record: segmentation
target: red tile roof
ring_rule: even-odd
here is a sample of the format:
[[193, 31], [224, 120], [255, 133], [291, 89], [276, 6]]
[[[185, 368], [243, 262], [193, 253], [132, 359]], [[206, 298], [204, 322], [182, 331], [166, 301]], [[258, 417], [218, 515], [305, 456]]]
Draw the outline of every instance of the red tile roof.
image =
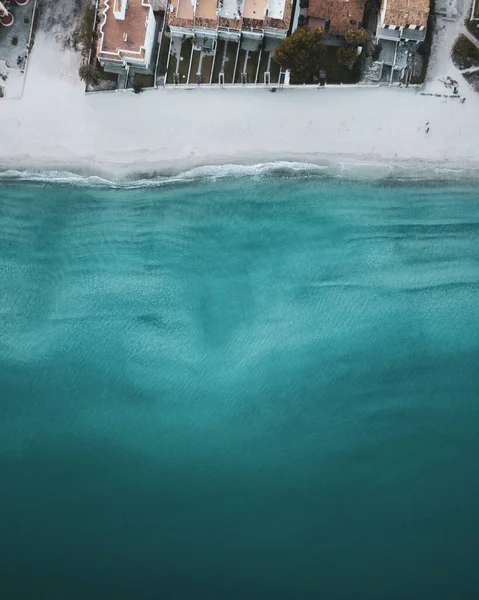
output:
[[385, 11], [384, 24], [399, 26], [413, 25], [426, 27], [428, 19], [430, 1], [426, 0], [384, 0], [382, 6], [383, 10], [385, 5]]
[[319, 19], [330, 20], [330, 26], [329, 31], [335, 34], [344, 35], [348, 29], [358, 26], [362, 22], [364, 14], [365, 0], [310, 0], [308, 11], [309, 16]]
[[123, 56], [140, 57], [144, 56], [144, 50], [146, 31], [146, 23], [150, 8], [149, 4], [144, 5], [141, 0], [128, 0], [128, 5], [124, 20], [116, 19], [113, 13], [114, 0], [100, 0], [99, 11], [99, 25], [98, 58], [117, 59]]

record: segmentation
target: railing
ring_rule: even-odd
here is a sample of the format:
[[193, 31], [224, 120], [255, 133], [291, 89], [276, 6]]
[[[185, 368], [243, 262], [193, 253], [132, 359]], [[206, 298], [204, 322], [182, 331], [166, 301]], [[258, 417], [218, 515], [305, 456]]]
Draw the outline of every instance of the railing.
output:
[[[142, 92], [161, 92], [162, 89], [169, 90], [217, 90], [221, 89], [230, 90], [238, 89], [259, 90], [269, 90], [273, 88], [284, 90], [293, 90], [323, 91], [330, 88], [336, 90], [340, 89], [349, 90], [360, 88], [376, 88], [388, 86], [380, 83], [370, 84], [361, 83], [353, 84], [327, 84], [321, 87], [317, 84], [299, 85], [292, 84], [284, 85], [280, 83], [260, 83], [234, 84], [208, 83], [199, 85], [195, 83], [187, 84], [180, 84], [176, 85], [172, 83], [150, 88], [143, 88]], [[134, 92], [133, 87], [119, 90], [101, 90], [88, 92], [89, 95], [94, 94], [111, 94], [129, 92]], [[408, 88], [422, 88], [424, 84], [411, 84]], [[387, 87], [401, 87], [395, 84]]]

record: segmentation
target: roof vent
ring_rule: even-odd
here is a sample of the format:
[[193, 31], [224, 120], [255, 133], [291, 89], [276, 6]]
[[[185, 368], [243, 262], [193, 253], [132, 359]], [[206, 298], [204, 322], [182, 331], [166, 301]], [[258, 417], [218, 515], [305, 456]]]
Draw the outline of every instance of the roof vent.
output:
[[123, 35], [123, 41], [126, 42], [127, 42], [128, 36], [126, 32]]

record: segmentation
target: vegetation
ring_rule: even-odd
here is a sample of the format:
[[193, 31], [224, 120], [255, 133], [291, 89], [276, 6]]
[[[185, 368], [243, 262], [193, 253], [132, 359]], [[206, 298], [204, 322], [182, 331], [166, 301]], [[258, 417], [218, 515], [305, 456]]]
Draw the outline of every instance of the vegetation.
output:
[[346, 42], [352, 46], [362, 46], [366, 43], [368, 36], [367, 30], [360, 28], [351, 28], [346, 31], [345, 36]]
[[417, 51], [419, 55], [424, 56], [429, 56], [431, 51], [430, 45], [425, 41], [418, 44], [418, 48]]
[[464, 73], [463, 75], [464, 77], [475, 91], [475, 92], [479, 92], [479, 75], [477, 71], [472, 71], [474, 72]]
[[432, 44], [433, 35], [436, 27], [435, 0], [430, 0], [430, 10], [427, 24], [425, 41], [422, 43], [418, 49], [418, 53], [422, 58], [422, 68], [420, 76], [413, 76], [410, 81], [411, 84], [423, 84], [426, 78], [429, 60]]
[[473, 43], [465, 36], [461, 35], [454, 44], [452, 51], [452, 56], [454, 64], [460, 69], [465, 69], [476, 66], [479, 66], [479, 51]]
[[87, 61], [96, 43], [96, 34], [94, 30], [95, 18], [95, 5], [89, 0], [84, 0], [84, 6], [81, 19], [78, 24], [69, 37], [66, 38], [64, 42], [64, 47], [73, 49], [75, 51], [80, 51], [84, 61]]
[[302, 27], [307, 25], [309, 21], [309, 17], [308, 16], [301, 13], [300, 14], [298, 20], [298, 27]]
[[[465, 24], [470, 33], [479, 40], [479, 22], [475, 20], [476, 21], [473, 21], [466, 19]], [[479, 9], [479, 2], [476, 2], [476, 11], [478, 11]]]
[[79, 75], [81, 80], [88, 86], [94, 86], [98, 85], [102, 78], [100, 70], [97, 68], [96, 64], [83, 64], [79, 69]]
[[356, 60], [358, 56], [356, 48], [350, 46], [345, 47], [340, 47], [337, 53], [337, 59], [338, 63], [342, 65], [352, 69], [353, 65]]
[[102, 79], [102, 73], [98, 67], [94, 52], [96, 41], [96, 32], [94, 31], [96, 11], [95, 10], [95, 4], [92, 4], [91, 0], [83, 0], [83, 9], [80, 21], [70, 35], [64, 39], [63, 45], [65, 49], [71, 49], [82, 54], [82, 64], [79, 70], [80, 79], [88, 86], [97, 86]]
[[323, 31], [320, 27], [313, 31], [306, 27], [300, 27], [290, 36], [284, 39], [276, 48], [274, 56], [274, 60], [284, 69], [288, 69], [291, 71], [290, 80], [292, 84], [311, 83], [316, 83], [319, 79], [319, 72], [322, 67], [322, 59], [326, 53], [326, 48], [322, 40]]
[[134, 86], [137, 85], [143, 90], [146, 88], [149, 88], [154, 87], [154, 83], [155, 79], [153, 74], [142, 74], [136, 73], [134, 76]]
[[372, 51], [371, 56], [373, 61], [377, 61], [379, 58], [381, 53], [382, 47], [380, 43], [378, 41], [378, 43], [374, 45]]

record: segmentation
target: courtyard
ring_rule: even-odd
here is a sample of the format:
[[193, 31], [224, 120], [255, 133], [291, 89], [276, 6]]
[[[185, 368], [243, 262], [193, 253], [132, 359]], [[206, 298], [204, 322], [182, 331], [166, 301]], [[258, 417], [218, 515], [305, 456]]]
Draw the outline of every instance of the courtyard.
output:
[[20, 98], [22, 94], [26, 62], [28, 54], [30, 50], [29, 46], [36, 4], [36, 0], [30, 0], [27, 4], [22, 6], [18, 5], [14, 2], [5, 3], [8, 11], [12, 14], [14, 19], [12, 25], [8, 27], [0, 26], [0, 87], [4, 96], [8, 98]]
[[206, 39], [200, 44], [192, 42], [192, 38], [184, 38], [177, 36], [171, 36], [168, 43], [163, 44], [158, 63], [157, 82], [178, 85], [187, 84], [191, 85], [230, 84], [248, 85], [259, 84], [277, 84], [280, 80], [280, 67], [274, 61], [274, 50], [278, 42], [267, 38], [257, 41], [245, 40], [239, 41], [219, 39]]

